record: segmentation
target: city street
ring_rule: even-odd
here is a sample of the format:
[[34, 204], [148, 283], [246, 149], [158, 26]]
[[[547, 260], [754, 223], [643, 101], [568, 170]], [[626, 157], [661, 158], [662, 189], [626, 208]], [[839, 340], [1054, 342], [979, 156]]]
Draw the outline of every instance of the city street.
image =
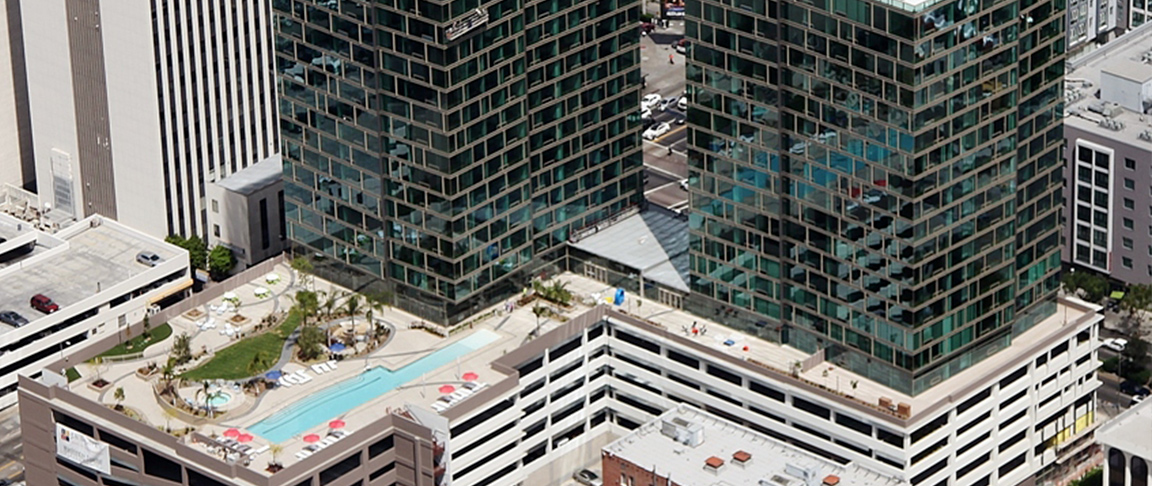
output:
[[[652, 140], [644, 140], [644, 161], [647, 168], [646, 175], [645, 193], [649, 202], [666, 208], [682, 210], [688, 207], [688, 192], [678, 183], [687, 177], [686, 155], [687, 145], [687, 125], [677, 124], [676, 120], [687, 118], [685, 113], [673, 106], [664, 111], [653, 109], [653, 119], [658, 123], [669, 123], [673, 130]], [[655, 93], [664, 98], [683, 96], [685, 86], [685, 56], [674, 51], [673, 43], [683, 38], [684, 26], [683, 21], [673, 21], [668, 28], [657, 29], [641, 39], [642, 70], [647, 84], [643, 91], [645, 95]], [[668, 62], [670, 55], [673, 62]]]

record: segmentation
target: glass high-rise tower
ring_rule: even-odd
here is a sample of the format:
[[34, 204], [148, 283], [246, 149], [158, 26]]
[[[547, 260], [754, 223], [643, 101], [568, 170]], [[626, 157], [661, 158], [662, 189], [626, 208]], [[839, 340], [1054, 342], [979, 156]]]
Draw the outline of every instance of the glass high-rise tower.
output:
[[692, 43], [688, 64], [691, 216], [691, 311], [723, 318], [732, 325], [808, 352], [823, 352], [826, 359], [910, 395], [922, 392], [1008, 345], [1014, 337], [1054, 311], [1060, 264], [1062, 85], [1065, 55], [1064, 0], [961, 0], [957, 1], [775, 0], [689, 1], [686, 29]]
[[336, 264], [320, 273], [354, 287], [395, 291], [396, 304], [435, 322], [452, 323], [515, 292], [574, 233], [642, 202], [642, 166], [636, 110], [640, 95], [639, 32], [640, 3], [636, 0], [460, 0], [445, 2], [418, 0], [334, 0], [322, 1], [275, 0], [276, 46], [285, 164], [285, 208], [290, 240], [302, 251], [321, 254]]

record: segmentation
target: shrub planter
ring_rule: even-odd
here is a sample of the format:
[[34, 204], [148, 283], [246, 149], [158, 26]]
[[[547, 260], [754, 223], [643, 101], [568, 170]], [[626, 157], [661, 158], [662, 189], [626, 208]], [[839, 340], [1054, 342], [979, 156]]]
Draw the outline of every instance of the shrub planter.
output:
[[112, 383], [102, 378], [98, 378], [88, 384], [88, 387], [93, 390], [98, 392], [102, 392], [110, 386]]

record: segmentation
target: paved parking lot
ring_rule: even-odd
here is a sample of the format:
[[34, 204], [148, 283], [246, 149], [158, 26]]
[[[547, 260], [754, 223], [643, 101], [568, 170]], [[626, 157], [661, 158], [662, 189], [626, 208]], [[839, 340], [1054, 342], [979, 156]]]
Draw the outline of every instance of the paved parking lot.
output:
[[[671, 124], [672, 130], [654, 140], [644, 140], [644, 158], [647, 169], [645, 191], [646, 196], [651, 203], [673, 209], [685, 209], [688, 204], [688, 192], [681, 187], [679, 181], [687, 177], [686, 157], [687, 141], [687, 126], [675, 123], [677, 119], [684, 119], [687, 115], [673, 106], [664, 111], [653, 110], [653, 119], [658, 123], [664, 122]], [[682, 96], [685, 85], [685, 56], [674, 51], [673, 43], [683, 38], [684, 27], [682, 21], [674, 21], [668, 28], [658, 29], [641, 40], [642, 69], [646, 82], [643, 94], [657, 93], [665, 98]]]

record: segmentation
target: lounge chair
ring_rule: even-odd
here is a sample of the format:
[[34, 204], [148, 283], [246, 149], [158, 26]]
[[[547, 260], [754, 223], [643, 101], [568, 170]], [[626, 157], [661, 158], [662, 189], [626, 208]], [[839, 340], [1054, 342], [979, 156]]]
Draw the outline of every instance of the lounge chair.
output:
[[252, 450], [252, 446], [246, 444], [242, 444], [236, 448], [237, 451], [243, 454], [247, 454], [248, 452]]
[[334, 435], [339, 438], [343, 438], [350, 434], [347, 431], [343, 430], [335, 430], [330, 433]]
[[329, 367], [333, 371], [337, 369], [337, 361], [333, 360], [331, 360], [326, 363]]
[[465, 382], [463, 385], [464, 388], [471, 390], [475, 390], [479, 388], [479, 384], [475, 382]]
[[319, 451], [322, 447], [316, 444], [310, 444], [303, 449], [309, 453]]
[[306, 458], [311, 455], [311, 453], [307, 451], [298, 451], [295, 455], [295, 456], [298, 460], [302, 460]]
[[282, 375], [278, 382], [282, 387], [289, 387], [293, 385], [293, 383], [287, 379], [287, 375]]
[[325, 371], [320, 364], [315, 364], [311, 365], [311, 367], [314, 373], [321, 374]]
[[261, 447], [256, 449], [249, 453], [249, 457], [254, 457], [270, 450], [270, 445], [265, 445]]
[[313, 379], [307, 374], [305, 370], [301, 369], [294, 374], [298, 377], [298, 384], [307, 383]]
[[447, 404], [437, 401], [432, 404], [432, 408], [438, 413], [440, 413], [450, 408]]
[[317, 444], [320, 444], [322, 448], [327, 447], [333, 444], [337, 441], [337, 439], [332, 437], [325, 437]]

